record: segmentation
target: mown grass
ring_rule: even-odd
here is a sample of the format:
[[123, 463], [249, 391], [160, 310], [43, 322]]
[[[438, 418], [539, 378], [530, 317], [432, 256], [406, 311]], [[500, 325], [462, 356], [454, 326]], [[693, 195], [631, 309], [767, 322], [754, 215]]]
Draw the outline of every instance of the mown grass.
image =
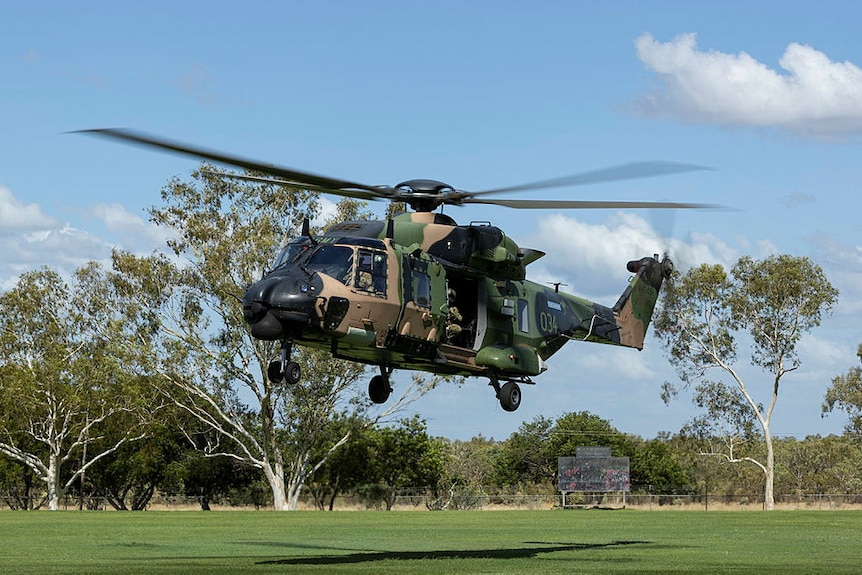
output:
[[547, 511], [414, 512], [138, 512], [0, 512], [0, 573], [152, 574], [157, 573], [372, 573], [376, 574], [449, 573], [710, 573], [859, 573], [862, 568], [862, 511], [805, 511], [741, 512], [557, 510]]

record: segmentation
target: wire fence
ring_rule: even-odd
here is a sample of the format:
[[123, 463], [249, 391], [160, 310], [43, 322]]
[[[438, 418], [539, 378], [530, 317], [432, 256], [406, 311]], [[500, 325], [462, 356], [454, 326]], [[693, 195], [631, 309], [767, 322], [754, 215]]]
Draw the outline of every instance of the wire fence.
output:
[[[675, 509], [698, 510], [733, 510], [764, 509], [764, 501], [747, 496], [731, 494], [689, 495], [669, 494], [637, 494], [617, 492], [613, 493], [582, 493], [526, 495], [522, 494], [494, 495], [474, 495], [468, 502], [453, 500], [445, 509], [557, 509], [561, 508], [584, 509], [594, 508], [613, 509], [629, 508], [647, 510], [666, 510]], [[777, 494], [774, 499], [776, 508], [789, 509], [812, 509], [821, 510], [862, 508], [862, 494]], [[393, 508], [440, 508], [439, 500], [425, 496], [408, 495], [398, 497]]]
[[[733, 494], [688, 495], [627, 493], [623, 492], [550, 494], [494, 493], [473, 492], [459, 495], [406, 494], [396, 496], [390, 509], [399, 511], [420, 510], [485, 510], [506, 509], [545, 510], [566, 508], [581, 509], [599, 508], [606, 509], [619, 509], [626, 508], [651, 511], [670, 510], [758, 510], [764, 508], [763, 501], [748, 496]], [[775, 494], [775, 507], [779, 509], [816, 510], [862, 509], [862, 493], [805, 493], [801, 494]], [[214, 510], [271, 510], [272, 506], [246, 504], [217, 499], [213, 500], [190, 496], [156, 494], [147, 504], [145, 509], [158, 510], [198, 510], [207, 507]], [[114, 509], [105, 497], [80, 497], [66, 494], [61, 500], [60, 508], [66, 510], [109, 511]], [[338, 496], [333, 503], [333, 510], [371, 510], [386, 509], [383, 502], [352, 495]], [[0, 509], [11, 510], [47, 509], [45, 498], [30, 500], [0, 496]], [[298, 509], [319, 509], [318, 505], [309, 497], [303, 497]]]

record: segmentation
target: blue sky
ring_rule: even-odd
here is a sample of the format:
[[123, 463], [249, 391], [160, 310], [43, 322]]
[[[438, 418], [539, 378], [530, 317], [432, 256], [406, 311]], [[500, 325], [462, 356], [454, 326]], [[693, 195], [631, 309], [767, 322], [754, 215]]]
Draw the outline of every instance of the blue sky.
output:
[[[146, 254], [165, 239], [146, 222], [145, 209], [158, 203], [160, 189], [172, 176], [189, 176], [196, 162], [64, 132], [98, 127], [128, 127], [295, 168], [371, 184], [393, 184], [410, 178], [435, 178], [469, 191], [528, 182], [636, 161], [665, 160], [710, 166], [712, 171], [540, 192], [533, 197], [688, 201], [722, 204], [735, 210], [667, 213], [518, 211], [478, 205], [449, 212], [460, 221], [490, 220], [522, 244], [550, 254], [530, 267], [532, 280], [565, 282], [572, 292], [612, 305], [626, 284], [626, 260], [668, 249], [682, 268], [706, 262], [730, 265], [741, 255], [789, 254], [814, 258], [842, 294], [834, 313], [800, 345], [802, 368], [785, 377], [772, 432], [793, 435], [840, 433], [844, 421], [839, 413], [821, 419], [819, 405], [831, 378], [855, 365], [862, 306], [862, 249], [856, 187], [862, 176], [859, 148], [862, 125], [862, 45], [858, 40], [859, 8], [852, 2], [376, 2], [147, 2], [13, 3], [0, 8], [0, 286], [8, 289], [22, 271], [45, 265], [68, 271], [90, 259], [106, 259], [114, 245]], [[504, 414], [483, 379], [438, 389], [415, 405], [433, 433], [459, 439], [481, 434], [501, 439], [535, 416], [587, 410], [610, 420], [618, 429], [647, 437], [679, 429], [694, 413], [685, 397], [666, 407], [659, 399], [661, 382], [675, 377], [656, 339], [649, 337], [644, 352], [572, 343], [550, 360], [550, 369], [525, 390], [520, 411]], [[743, 355], [740, 367], [761, 398], [769, 387], [768, 377], [748, 368]]]

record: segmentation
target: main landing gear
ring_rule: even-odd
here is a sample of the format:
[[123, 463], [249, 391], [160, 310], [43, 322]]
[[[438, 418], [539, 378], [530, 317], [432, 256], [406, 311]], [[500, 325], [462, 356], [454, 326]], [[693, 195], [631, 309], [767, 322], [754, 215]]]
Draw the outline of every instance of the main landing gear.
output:
[[280, 360], [273, 361], [268, 365], [267, 374], [270, 381], [277, 383], [284, 381], [290, 385], [293, 385], [299, 382], [301, 378], [301, 368], [298, 363], [289, 359], [292, 351], [293, 339], [286, 339], [282, 341], [281, 356]]
[[380, 367], [381, 374], [373, 377], [370, 381], [368, 388], [368, 394], [373, 403], [380, 404], [385, 403], [390, 396], [392, 389], [390, 383], [390, 376], [393, 370], [392, 368], [382, 365]]
[[520, 406], [521, 400], [521, 391], [519, 386], [516, 382], [511, 380], [507, 381], [501, 386], [498, 378], [495, 374], [491, 374], [489, 383], [493, 388], [502, 408], [508, 412], [514, 412]]

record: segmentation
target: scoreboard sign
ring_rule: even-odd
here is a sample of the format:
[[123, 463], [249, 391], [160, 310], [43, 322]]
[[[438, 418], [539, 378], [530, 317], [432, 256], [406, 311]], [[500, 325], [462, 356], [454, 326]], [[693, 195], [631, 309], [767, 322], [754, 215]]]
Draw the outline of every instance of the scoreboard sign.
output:
[[558, 490], [563, 493], [570, 492], [630, 492], [630, 470], [628, 457], [609, 457], [610, 449], [599, 453], [591, 452], [585, 457], [581, 456], [582, 452], [579, 448], [577, 457], [558, 457]]

